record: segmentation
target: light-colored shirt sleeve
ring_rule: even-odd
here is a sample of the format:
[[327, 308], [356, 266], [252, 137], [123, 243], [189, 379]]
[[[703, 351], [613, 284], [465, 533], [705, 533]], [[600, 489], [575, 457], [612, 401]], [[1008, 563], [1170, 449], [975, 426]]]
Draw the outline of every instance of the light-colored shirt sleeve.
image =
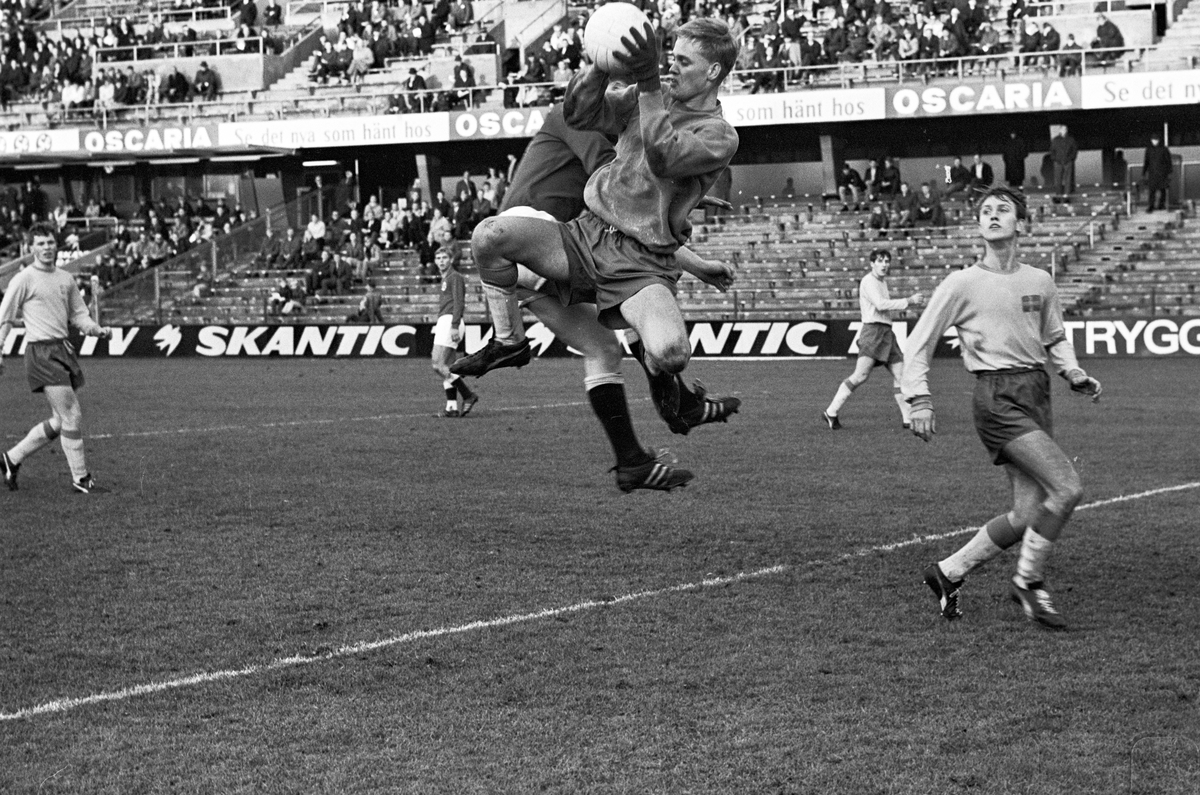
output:
[[863, 323], [881, 323], [890, 324], [893, 320], [892, 313], [904, 311], [908, 308], [909, 303], [907, 298], [892, 299], [886, 281], [878, 278], [872, 273], [868, 273], [860, 282], [859, 291], [859, 297]]

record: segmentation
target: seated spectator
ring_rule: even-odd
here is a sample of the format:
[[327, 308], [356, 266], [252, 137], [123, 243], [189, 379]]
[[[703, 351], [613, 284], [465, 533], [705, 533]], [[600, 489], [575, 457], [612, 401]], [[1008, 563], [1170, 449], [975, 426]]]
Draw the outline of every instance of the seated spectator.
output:
[[897, 161], [890, 157], [885, 157], [877, 178], [877, 195], [886, 202], [892, 201], [898, 192], [901, 181], [901, 177]]
[[[1037, 24], [1033, 19], [1026, 19], [1019, 40], [1019, 52], [1023, 54], [1038, 53], [1041, 49], [1041, 34]], [[1032, 55], [1018, 60], [1025, 65], [1035, 65], [1038, 59]]]
[[982, 192], [992, 185], [994, 181], [994, 173], [991, 165], [984, 161], [978, 152], [973, 157], [973, 164], [970, 166], [972, 195]]
[[868, 225], [870, 229], [877, 231], [879, 237], [884, 237], [890, 226], [890, 219], [882, 203], [876, 202], [873, 206], [868, 221]]
[[898, 52], [898, 37], [894, 28], [885, 21], [883, 12], [881, 10], [876, 16], [869, 34], [869, 41], [874, 52], [874, 56], [876, 61], [895, 60]]
[[427, 109], [427, 82], [417, 69], [411, 67], [404, 84], [406, 108], [407, 112], [418, 113], [424, 113]]
[[1082, 69], [1083, 53], [1073, 34], [1068, 34], [1062, 52], [1058, 57], [1058, 70], [1061, 77], [1080, 75]]
[[357, 232], [350, 232], [336, 254], [340, 264], [348, 266], [352, 279], [363, 281], [369, 276], [368, 267], [368, 254], [360, 236]]
[[254, 267], [262, 269], [273, 269], [281, 262], [283, 255], [283, 246], [280, 238], [273, 229], [268, 228], [265, 233], [260, 247], [253, 260]]
[[956, 156], [948, 172], [947, 177], [948, 186], [945, 193], [946, 196], [950, 196], [960, 192], [968, 192], [972, 185], [973, 180], [971, 170], [964, 166], [961, 157]]
[[1120, 59], [1124, 54], [1123, 48], [1125, 43], [1121, 32], [1117, 26], [1103, 14], [1098, 14], [1098, 20], [1097, 35], [1090, 46], [1094, 50], [1099, 50], [1094, 56], [1097, 62], [1102, 65], [1109, 65]]
[[296, 230], [288, 227], [280, 243], [280, 252], [279, 267], [290, 269], [297, 269], [302, 267], [302, 248], [303, 238], [297, 235]]
[[893, 204], [894, 212], [894, 225], [898, 228], [909, 228], [914, 225], [917, 215], [917, 195], [910, 188], [908, 182], [900, 182], [900, 190]]
[[269, 314], [276, 316], [280, 315], [284, 306], [292, 297], [291, 290], [286, 279], [280, 278], [277, 283], [271, 294], [268, 297], [268, 308]]
[[142, 255], [147, 261], [148, 267], [154, 267], [164, 262], [171, 257], [173, 253], [162, 231], [156, 231], [153, 236], [142, 250]]
[[1047, 54], [1042, 61], [1042, 68], [1049, 68], [1056, 60], [1058, 56], [1058, 52], [1061, 48], [1061, 37], [1057, 30], [1048, 22], [1042, 25], [1040, 50]]
[[[997, 56], [1003, 54], [1006, 50], [999, 33], [990, 21], [984, 20], [980, 27], [977, 41], [973, 47], [974, 54], [981, 56]], [[993, 62], [989, 57], [988, 62]]]
[[169, 73], [160, 85], [160, 101], [170, 104], [188, 102], [191, 89], [185, 76], [180, 73], [177, 66], [172, 65]]
[[829, 27], [826, 31], [823, 46], [826, 62], [833, 63], [843, 60], [842, 56], [848, 45], [847, 32], [843, 26], [842, 17], [836, 16], [830, 20]]
[[193, 81], [194, 89], [194, 95], [199, 97], [206, 101], [211, 101], [216, 98], [219, 90], [219, 84], [217, 75], [208, 65], [206, 61], [202, 61]]
[[352, 58], [347, 73], [350, 82], [355, 85], [360, 84], [373, 66], [375, 58], [374, 52], [367, 41], [358, 37], [353, 37], [350, 44]]
[[454, 72], [453, 90], [448, 95], [450, 106], [455, 107], [461, 106], [469, 108], [474, 106], [474, 89], [476, 84], [472, 71], [461, 65]]
[[902, 36], [897, 44], [897, 56], [900, 61], [911, 61], [915, 60], [919, 57], [920, 49], [920, 42], [918, 37], [914, 28], [906, 27], [903, 32]]
[[930, 183], [926, 182], [921, 184], [921, 189], [916, 201], [916, 214], [913, 225], [928, 225], [938, 227], [945, 226], [946, 222], [945, 214], [939, 197], [933, 192]]
[[384, 323], [381, 310], [383, 302], [383, 295], [377, 291], [374, 280], [368, 280], [366, 284], [366, 292], [360, 301], [356, 312], [347, 317], [347, 322], [356, 323], [369, 323], [380, 324]]
[[841, 212], [847, 212], [850, 208], [851, 202], [855, 211], [859, 210], [862, 197], [866, 190], [865, 182], [859, 173], [851, 167], [850, 162], [843, 162], [842, 168], [837, 177], [837, 184], [839, 196], [842, 202]]
[[863, 61], [870, 49], [865, 26], [859, 23], [853, 23], [847, 30], [847, 47], [840, 53], [839, 60], [845, 62], [857, 63]]

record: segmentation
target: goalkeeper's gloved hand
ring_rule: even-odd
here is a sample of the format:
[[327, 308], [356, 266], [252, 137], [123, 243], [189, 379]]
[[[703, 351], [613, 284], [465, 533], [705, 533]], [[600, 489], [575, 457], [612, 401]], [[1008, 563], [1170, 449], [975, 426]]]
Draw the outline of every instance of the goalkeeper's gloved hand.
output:
[[622, 36], [621, 41], [627, 52], [614, 52], [613, 57], [621, 63], [631, 79], [639, 84], [639, 88], [650, 91], [661, 88], [659, 65], [659, 53], [656, 35], [650, 24], [646, 22], [641, 31], [631, 29], [628, 36]]

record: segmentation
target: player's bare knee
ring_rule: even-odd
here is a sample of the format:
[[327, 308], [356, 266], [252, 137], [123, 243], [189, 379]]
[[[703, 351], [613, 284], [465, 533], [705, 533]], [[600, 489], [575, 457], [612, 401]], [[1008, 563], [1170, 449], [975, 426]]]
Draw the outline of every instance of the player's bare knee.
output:
[[1067, 516], [1072, 513], [1083, 497], [1083, 491], [1082, 484], [1077, 475], [1073, 474], [1057, 485], [1049, 495], [1047, 501], [1049, 509], [1059, 516]]
[[499, 256], [503, 250], [504, 243], [507, 238], [505, 225], [503, 220], [496, 217], [489, 217], [481, 221], [476, 227], [472, 235], [471, 246], [472, 252], [482, 257]]
[[686, 344], [672, 343], [665, 348], [656, 358], [661, 369], [666, 372], [674, 374], [682, 372], [686, 367], [690, 359], [690, 350]]

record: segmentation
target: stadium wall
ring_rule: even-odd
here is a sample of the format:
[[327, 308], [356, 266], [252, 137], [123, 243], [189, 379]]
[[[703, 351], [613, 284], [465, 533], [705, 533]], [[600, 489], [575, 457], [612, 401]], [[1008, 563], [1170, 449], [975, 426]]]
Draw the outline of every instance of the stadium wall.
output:
[[[74, 339], [80, 356], [98, 358], [265, 358], [427, 358], [432, 352], [433, 326], [429, 324], [347, 325], [225, 325], [183, 326], [170, 325], [116, 327], [110, 341], [90, 337]], [[687, 323], [695, 357], [769, 360], [839, 358], [857, 355], [857, 335], [862, 323], [847, 320], [694, 321]], [[1066, 326], [1080, 358], [1200, 357], [1200, 318], [1155, 318], [1117, 317], [1066, 321]], [[526, 330], [538, 357], [574, 355], [572, 351], [539, 322]], [[466, 329], [465, 344], [469, 352], [482, 347], [490, 336], [490, 327], [471, 323]], [[956, 334], [951, 332], [940, 341], [935, 355], [942, 358], [959, 356]], [[24, 328], [15, 328], [6, 341], [4, 355], [24, 353]], [[892, 325], [902, 345], [915, 321], [900, 321]]]

